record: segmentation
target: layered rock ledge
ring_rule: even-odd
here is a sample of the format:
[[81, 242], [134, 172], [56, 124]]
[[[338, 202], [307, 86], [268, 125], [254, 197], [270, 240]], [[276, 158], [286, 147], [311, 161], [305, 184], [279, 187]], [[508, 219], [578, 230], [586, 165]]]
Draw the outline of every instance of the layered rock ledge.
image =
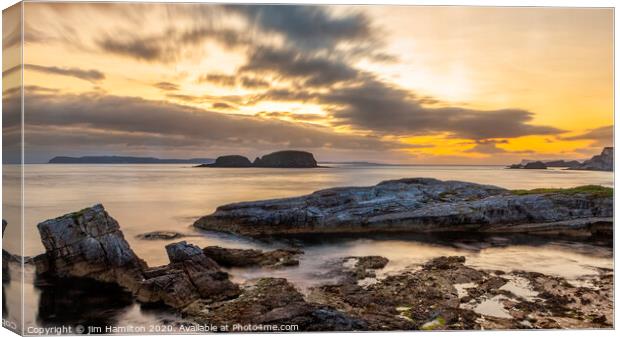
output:
[[88, 208], [40, 223], [38, 227], [46, 253], [33, 258], [39, 278], [53, 279], [87, 279], [116, 284], [132, 292], [139, 301], [146, 303], [163, 303], [175, 308], [182, 308], [194, 301], [200, 299], [221, 300], [239, 295], [239, 288], [228, 279], [228, 274], [220, 270], [217, 263], [204, 255], [202, 249], [182, 241], [165, 246], [171, 263], [163, 266], [150, 267], [136, 255], [125, 239], [117, 221], [108, 214], [101, 204]]
[[150, 267], [135, 254], [125, 239], [117, 221], [108, 214], [101, 204], [40, 223], [38, 227], [46, 252], [32, 259], [36, 267], [38, 283], [59, 287], [87, 283], [92, 287], [102, 288], [119, 286], [141, 303], [163, 304], [182, 312], [190, 321], [205, 324], [295, 324], [305, 331], [357, 330], [365, 328], [364, 322], [353, 318], [327, 305], [307, 302], [299, 291], [285, 279], [265, 278], [257, 280], [254, 284], [241, 287], [229, 280], [229, 274], [221, 270], [217, 262], [205, 255], [205, 251], [222, 261], [248, 266], [242, 262], [247, 256], [249, 264], [263, 266], [294, 265], [301, 251], [278, 250], [267, 252], [255, 250], [238, 250], [215, 247], [209, 247], [205, 250], [183, 241], [170, 244], [165, 247], [170, 263], [162, 266]]
[[195, 226], [203, 229], [230, 232], [245, 235], [269, 235], [280, 234], [390, 232], [398, 231], [415, 232], [432, 232], [455, 231], [544, 233], [579, 235], [588, 236], [599, 233], [607, 234], [612, 232], [613, 202], [612, 190], [596, 186], [563, 190], [555, 189], [524, 191], [512, 191], [494, 186], [456, 181], [443, 181], [427, 178], [411, 178], [382, 182], [372, 187], [347, 187], [326, 189], [304, 196], [289, 198], [237, 203], [220, 206], [213, 214], [202, 217], [195, 222]]

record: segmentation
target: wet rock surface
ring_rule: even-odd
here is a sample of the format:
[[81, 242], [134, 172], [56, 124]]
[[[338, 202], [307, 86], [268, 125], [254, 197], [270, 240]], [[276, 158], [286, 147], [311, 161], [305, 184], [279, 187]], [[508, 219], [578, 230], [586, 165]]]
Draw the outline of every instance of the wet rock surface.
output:
[[229, 232], [246, 235], [294, 234], [307, 233], [353, 233], [376, 232], [435, 232], [458, 231], [483, 232], [522, 232], [526, 233], [569, 232], [591, 235], [594, 224], [612, 230], [613, 198], [585, 193], [566, 194], [560, 193], [546, 193], [518, 195], [499, 187], [454, 181], [442, 181], [425, 177], [388, 181], [369, 187], [349, 187], [326, 189], [301, 197], [237, 203], [218, 207], [215, 213], [202, 217], [195, 222], [194, 226], [205, 229]]
[[125, 239], [117, 221], [109, 216], [102, 205], [97, 205], [53, 219], [45, 221], [37, 225], [46, 253], [43, 257], [38, 258], [37, 268], [39, 274], [49, 273], [57, 277], [85, 277], [104, 282], [116, 283], [132, 291], [137, 289], [143, 277], [142, 272], [146, 265], [133, 251]]
[[509, 273], [498, 271], [479, 270], [465, 265], [464, 256], [438, 257], [412, 270], [386, 276], [369, 285], [363, 285], [353, 278], [343, 278], [340, 283], [313, 288], [308, 299], [318, 303], [327, 304], [365, 322], [369, 330], [404, 330], [417, 329], [426, 330], [477, 329], [557, 328], [608, 328], [613, 326], [613, 303], [611, 299], [613, 284], [610, 270], [601, 270], [591, 276], [589, 286], [574, 286], [561, 278], [541, 274], [516, 271]]
[[262, 278], [247, 286], [243, 291], [240, 296], [229, 301], [213, 303], [206, 303], [202, 301], [197, 301], [188, 306], [184, 311], [185, 315], [200, 323], [207, 323], [219, 325], [250, 324], [254, 325], [267, 324], [292, 324], [297, 325], [301, 331], [341, 331], [360, 330], [365, 328], [364, 322], [353, 318], [328, 306], [307, 302], [299, 291], [285, 279], [279, 278]]
[[350, 257], [344, 258], [343, 267], [351, 266], [344, 271], [349, 274], [356, 279], [360, 279], [371, 278], [376, 277], [375, 271], [383, 268], [390, 262], [387, 258], [380, 256], [364, 256], [360, 257]]
[[230, 298], [239, 294], [239, 288], [229, 280], [228, 274], [220, 270], [216, 262], [205, 256], [200, 248], [183, 241], [165, 246], [171, 264], [159, 267], [149, 268], [144, 271], [145, 278], [136, 294], [138, 301], [150, 303], [162, 302], [174, 308], [182, 308], [196, 300], [202, 298], [214, 301]]
[[265, 252], [255, 249], [240, 249], [226, 248], [215, 246], [208, 246], [203, 249], [204, 254], [215, 261], [220, 265], [226, 267], [250, 267], [254, 266], [271, 267], [280, 267], [295, 266], [299, 265], [298, 257], [304, 252], [300, 250], [290, 249], [279, 249]]
[[167, 266], [149, 267], [133, 251], [123, 236], [118, 223], [105, 210], [101, 204], [40, 223], [38, 227], [46, 253], [30, 259], [36, 267], [39, 280], [49, 279], [51, 283], [61, 279], [80, 278], [115, 284], [131, 292], [142, 303], [163, 303], [174, 308], [181, 308], [199, 298], [204, 298], [212, 301], [226, 299], [239, 293], [239, 288], [228, 279], [228, 274], [222, 271], [216, 262], [205, 256], [201, 249], [184, 241], [167, 245], [166, 249], [170, 262]]
[[[247, 331], [261, 331], [260, 325], [297, 325], [300, 331], [405, 330], [556, 328], [613, 328], [613, 270], [594, 268], [591, 274], [569, 281], [560, 277], [531, 272], [484, 270], [467, 265], [464, 256], [443, 256], [397, 271], [387, 272], [388, 259], [377, 255], [339, 258], [331, 268], [338, 277], [335, 282], [312, 287], [303, 295], [291, 282], [281, 278], [263, 278], [248, 281], [241, 285], [233, 283], [218, 263], [240, 264], [246, 258], [261, 266], [272, 266], [297, 256], [301, 252], [293, 250], [279, 250], [268, 252], [213, 247], [201, 248], [183, 241], [170, 244], [165, 247], [170, 263], [163, 266], [149, 267], [135, 255], [123, 237], [118, 224], [100, 204], [89, 208], [41, 223], [39, 228], [47, 253], [27, 260], [37, 266], [37, 285], [43, 292], [42, 303], [71, 312], [64, 295], [58, 297], [54, 289], [71, 284], [80, 285], [66, 294], [86, 294], [100, 290], [118, 294], [118, 301], [105, 302], [103, 308], [115, 310], [135, 300], [145, 304], [162, 304], [183, 314], [188, 322], [202, 324], [252, 325]], [[43, 309], [39, 314], [48, 321], [54, 319], [54, 310]], [[95, 311], [85, 315], [95, 322], [98, 318]], [[71, 317], [64, 315], [58, 321], [71, 321]], [[85, 305], [100, 305], [86, 300]], [[502, 244], [507, 244], [500, 238], [493, 238]]]

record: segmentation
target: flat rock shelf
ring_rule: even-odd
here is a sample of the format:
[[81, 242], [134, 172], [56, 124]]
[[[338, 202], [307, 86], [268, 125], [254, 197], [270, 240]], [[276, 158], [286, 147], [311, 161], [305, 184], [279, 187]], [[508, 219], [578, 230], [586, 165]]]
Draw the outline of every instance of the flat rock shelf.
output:
[[613, 198], [611, 189], [595, 187], [581, 189], [513, 191], [493, 186], [457, 181], [443, 181], [427, 178], [411, 178], [382, 182], [372, 187], [347, 187], [326, 189], [299, 197], [237, 203], [221, 206], [212, 214], [199, 218], [193, 225], [202, 229], [228, 232], [245, 235], [258, 235], [322, 233], [406, 232], [447, 232], [451, 231], [484, 232], [512, 232], [587, 236], [612, 233]]

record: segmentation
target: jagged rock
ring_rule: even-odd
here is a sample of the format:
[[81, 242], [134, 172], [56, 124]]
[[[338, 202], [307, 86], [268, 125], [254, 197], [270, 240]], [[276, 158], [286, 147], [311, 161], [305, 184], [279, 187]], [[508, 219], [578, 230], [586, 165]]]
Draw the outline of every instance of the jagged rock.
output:
[[571, 168], [575, 170], [584, 170], [607, 171], [613, 171], [614, 167], [614, 147], [605, 147], [600, 155], [594, 155], [591, 159], [584, 161], [581, 165]]
[[257, 158], [253, 164], [254, 166], [259, 167], [288, 168], [313, 168], [317, 167], [317, 163], [312, 153], [301, 151], [294, 151], [290, 150], [288, 151], [279, 151], [266, 155], [259, 159]]
[[476, 320], [479, 316], [468, 310], [460, 309], [458, 293], [453, 284], [463, 282], [474, 282], [482, 280], [484, 274], [478, 271], [463, 265], [465, 259], [461, 257], [452, 257], [429, 261], [422, 269], [415, 272], [404, 272], [389, 276], [365, 287], [353, 282], [349, 279], [343, 279], [342, 283], [320, 286], [312, 289], [308, 297], [309, 300], [332, 306], [366, 322], [370, 330], [403, 330], [420, 329], [428, 322], [439, 318], [442, 330], [449, 326], [454, 329], [472, 329], [478, 327]]
[[228, 279], [228, 274], [220, 270], [218, 264], [204, 255], [201, 249], [184, 241], [167, 245], [166, 249], [171, 263], [164, 266], [149, 268], [131, 249], [125, 240], [117, 222], [107, 213], [101, 204], [40, 223], [38, 227], [46, 253], [31, 259], [37, 270], [37, 274], [40, 279], [50, 279], [52, 283], [65, 279], [87, 279], [116, 284], [132, 292], [139, 301], [148, 303], [161, 302], [175, 308], [181, 308], [198, 299], [214, 301], [227, 299], [236, 296], [240, 289]]
[[165, 246], [170, 261], [169, 265], [151, 268], [144, 271], [145, 279], [136, 293], [137, 300], [145, 302], [162, 302], [175, 308], [182, 308], [201, 298], [211, 302], [230, 298], [239, 294], [239, 288], [229, 280], [227, 273], [221, 271], [216, 262], [205, 256], [200, 248], [184, 241], [175, 243]]
[[214, 163], [208, 164], [203, 164], [197, 167], [222, 167], [226, 168], [245, 167], [250, 167], [253, 165], [248, 158], [243, 156], [237, 155], [227, 155], [218, 157]]
[[248, 235], [261, 235], [295, 233], [330, 233], [406, 231], [413, 232], [468, 231], [491, 232], [497, 231], [520, 232], [579, 231], [589, 236], [594, 225], [611, 229], [613, 210], [613, 198], [585, 193], [558, 193], [518, 194], [498, 187], [457, 181], [442, 181], [426, 178], [412, 178], [383, 182], [373, 187], [350, 187], [326, 189], [300, 197], [237, 203], [218, 207], [215, 213], [198, 219], [193, 225], [204, 229], [224, 231]]
[[[535, 328], [604, 328], [613, 326], [613, 270], [599, 270], [599, 275], [587, 275], [589, 282], [581, 282], [584, 286], [575, 287], [562, 278], [537, 273], [516, 271], [507, 273], [498, 271], [480, 270], [465, 265], [465, 258], [461, 256], [437, 257], [416, 268], [390, 275], [369, 285], [360, 285], [356, 279], [344, 278], [336, 284], [323, 285], [311, 289], [306, 300], [332, 307], [365, 322], [369, 330], [500, 329]], [[493, 303], [493, 310], [483, 310], [489, 303]]]
[[360, 330], [365, 328], [364, 323], [325, 305], [320, 305], [306, 302], [302, 294], [297, 291], [294, 286], [285, 279], [279, 278], [261, 278], [255, 284], [245, 289], [240, 296], [229, 301], [213, 303], [207, 303], [201, 300], [194, 302], [185, 309], [183, 313], [199, 323], [232, 326], [237, 324], [245, 325], [278, 324], [297, 325], [301, 331], [339, 331]]
[[252, 249], [240, 249], [224, 248], [216, 246], [208, 246], [203, 249], [204, 254], [215, 261], [220, 265], [226, 267], [238, 267], [261, 266], [277, 267], [286, 266], [295, 266], [299, 264], [298, 256], [303, 253], [303, 251], [292, 249], [279, 249], [272, 251], [264, 252], [260, 250]]
[[375, 270], [382, 269], [390, 262], [387, 258], [380, 256], [364, 256], [360, 257], [348, 257], [344, 259], [345, 265], [349, 265], [352, 261], [354, 264], [351, 270], [353, 276], [358, 279], [362, 279], [370, 277], [376, 277]]
[[49, 273], [59, 277], [85, 277], [100, 281], [116, 283], [128, 289], [135, 291], [142, 279], [142, 270], [147, 266], [132, 250], [120, 230], [118, 222], [107, 214], [103, 206], [99, 204], [92, 207], [43, 222], [37, 225], [44, 246], [46, 250], [45, 259], [37, 264], [38, 273]]

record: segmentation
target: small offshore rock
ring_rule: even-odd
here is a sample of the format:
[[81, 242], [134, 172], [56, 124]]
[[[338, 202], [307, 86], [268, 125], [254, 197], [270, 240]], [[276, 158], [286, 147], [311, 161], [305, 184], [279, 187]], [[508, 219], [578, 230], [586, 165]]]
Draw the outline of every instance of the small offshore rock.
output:
[[185, 234], [177, 232], [167, 231], [152, 231], [154, 232], [150, 232], [137, 235], [136, 238], [146, 240], [171, 240], [181, 238], [186, 236]]
[[255, 249], [241, 249], [225, 248], [217, 246], [208, 246], [203, 249], [204, 254], [212, 259], [222, 266], [227, 267], [248, 267], [253, 266], [274, 267], [295, 266], [299, 265], [299, 255], [303, 254], [303, 251], [296, 249], [279, 249], [265, 252]]

